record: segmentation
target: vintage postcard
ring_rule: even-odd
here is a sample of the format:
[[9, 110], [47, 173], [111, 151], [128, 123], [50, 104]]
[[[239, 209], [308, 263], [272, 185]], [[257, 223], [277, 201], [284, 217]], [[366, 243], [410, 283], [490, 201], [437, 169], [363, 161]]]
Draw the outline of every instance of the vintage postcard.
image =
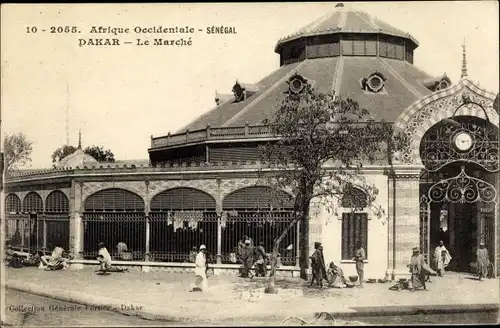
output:
[[499, 3], [495, 1], [421, 1], [401, 2], [94, 4], [2, 4], [1, 9], [1, 244], [1, 326], [228, 326], [490, 324], [499, 322], [500, 229], [499, 188]]

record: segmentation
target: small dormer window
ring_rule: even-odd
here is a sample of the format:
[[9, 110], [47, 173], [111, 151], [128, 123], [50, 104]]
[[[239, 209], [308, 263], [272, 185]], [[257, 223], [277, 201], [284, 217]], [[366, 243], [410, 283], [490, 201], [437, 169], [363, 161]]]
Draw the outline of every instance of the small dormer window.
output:
[[244, 88], [240, 85], [238, 81], [237, 81], [233, 87], [232, 89], [233, 95], [234, 93], [235, 102], [240, 102], [244, 100], [245, 100], [246, 97]]
[[361, 81], [362, 89], [367, 93], [380, 93], [384, 91], [385, 91], [385, 83], [386, 79], [384, 75], [382, 73], [376, 72], [372, 74], [367, 78], [363, 78]]
[[296, 73], [290, 78], [287, 82], [289, 86], [289, 91], [294, 94], [298, 94], [302, 93], [305, 88], [307, 84], [307, 79]]
[[442, 90], [447, 88], [450, 87], [451, 83], [451, 82], [448, 77], [443, 77], [439, 82], [436, 87], [436, 91]]
[[443, 75], [443, 76], [426, 80], [423, 81], [423, 83], [430, 91], [435, 92], [446, 89], [452, 85], [450, 78], [446, 76], [446, 74]]

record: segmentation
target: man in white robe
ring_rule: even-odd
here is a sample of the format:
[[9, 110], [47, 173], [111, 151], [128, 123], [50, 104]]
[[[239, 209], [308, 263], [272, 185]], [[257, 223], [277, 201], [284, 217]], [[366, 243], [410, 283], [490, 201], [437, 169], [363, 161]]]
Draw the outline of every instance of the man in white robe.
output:
[[196, 279], [195, 283], [190, 285], [190, 291], [199, 291], [206, 292], [208, 289], [208, 283], [206, 271], [206, 246], [201, 244], [200, 250], [196, 257], [195, 264], [195, 273]]
[[436, 269], [437, 272], [439, 276], [443, 276], [446, 267], [447, 267], [451, 260], [451, 256], [450, 256], [449, 252], [444, 245], [443, 241], [439, 241], [439, 246], [436, 247], [434, 254], [434, 258]]

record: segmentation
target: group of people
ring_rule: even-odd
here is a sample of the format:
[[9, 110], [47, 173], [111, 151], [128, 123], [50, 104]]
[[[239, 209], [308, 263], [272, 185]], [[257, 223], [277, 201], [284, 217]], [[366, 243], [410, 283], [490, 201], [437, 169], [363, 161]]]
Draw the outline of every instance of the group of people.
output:
[[[309, 259], [311, 260], [312, 276], [311, 281], [309, 286], [312, 287], [315, 282], [318, 288], [323, 288], [323, 280], [328, 281], [328, 287], [341, 288], [345, 287], [351, 283], [346, 280], [342, 269], [332, 261], [329, 265], [327, 271], [323, 254], [323, 246], [319, 241], [314, 243], [315, 250]], [[356, 243], [355, 255], [352, 260], [355, 262], [358, 276], [358, 287], [363, 287], [364, 271], [364, 261], [366, 258], [366, 253], [360, 242]]]
[[50, 256], [45, 254], [45, 252], [41, 251], [34, 251], [26, 256], [26, 257], [18, 255], [12, 248], [10, 245], [7, 245], [6, 256], [6, 261], [8, 266], [15, 268], [30, 267], [34, 266], [48, 271], [63, 270], [67, 269], [69, 266], [68, 262], [71, 260], [71, 256], [65, 252], [63, 248], [59, 246], [55, 246]]
[[[430, 275], [434, 275], [442, 277], [445, 273], [445, 269], [450, 263], [452, 258], [450, 253], [444, 245], [443, 241], [440, 241], [434, 252], [433, 262], [435, 270], [430, 267], [426, 262], [418, 247], [414, 247], [412, 256], [410, 262], [408, 265], [411, 275], [411, 279], [402, 282], [403, 286], [399, 289], [404, 288], [413, 291], [420, 289], [427, 290], [426, 282], [430, 281]], [[481, 242], [476, 252], [477, 273], [478, 279], [480, 281], [488, 275], [488, 271], [490, 264], [488, 253], [483, 242]]]
[[267, 273], [267, 266], [269, 259], [269, 257], [265, 250], [264, 243], [262, 240], [256, 248], [253, 244], [253, 240], [247, 236], [243, 236], [243, 239], [239, 241], [238, 246], [238, 255], [237, 259], [242, 263], [241, 273], [241, 277], [248, 278], [253, 278], [254, 274], [250, 271], [255, 264], [255, 276], [259, 277], [265, 277]]

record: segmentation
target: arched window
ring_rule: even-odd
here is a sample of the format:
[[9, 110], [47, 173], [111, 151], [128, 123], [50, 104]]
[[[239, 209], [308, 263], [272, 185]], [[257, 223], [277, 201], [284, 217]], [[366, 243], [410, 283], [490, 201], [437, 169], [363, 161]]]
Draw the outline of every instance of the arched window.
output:
[[[223, 201], [223, 213], [221, 218], [222, 232], [222, 263], [232, 263], [230, 260], [230, 254], [236, 251], [234, 248], [238, 246], [243, 237], [246, 236], [256, 245], [262, 242], [266, 251], [271, 251], [275, 241], [289, 225], [294, 218], [294, 206], [293, 197], [287, 193], [281, 190], [276, 190], [266, 186], [252, 186], [239, 189], [227, 195]], [[281, 243], [279, 251], [283, 265], [296, 265], [297, 235], [297, 225], [290, 229]]]
[[62, 191], [58, 190], [54, 190], [47, 196], [46, 201], [46, 205], [45, 210], [46, 212], [57, 213], [67, 213], [70, 211], [68, 198]]
[[360, 243], [365, 250], [365, 254], [368, 258], [368, 214], [363, 210], [367, 207], [368, 199], [366, 193], [360, 189], [353, 186], [348, 186], [346, 189], [341, 201], [342, 211], [342, 260], [352, 260], [355, 254], [357, 244]]
[[216, 254], [217, 250], [217, 240], [218, 236], [217, 223], [216, 202], [214, 198], [206, 192], [192, 188], [183, 187], [179, 187], [162, 191], [151, 199], [150, 208], [150, 252], [153, 258], [158, 261], [179, 262], [189, 261], [190, 252], [202, 244], [206, 246], [209, 254]]
[[5, 199], [5, 212], [8, 213], [17, 213], [21, 212], [21, 201], [19, 197], [15, 194], [9, 194]]
[[84, 208], [85, 212], [119, 211], [134, 212], [140, 212], [144, 211], [145, 207], [143, 199], [139, 195], [127, 190], [114, 188], [98, 191], [85, 199]]
[[[111, 188], [98, 191], [85, 199], [84, 206], [83, 220], [84, 234], [84, 250], [83, 254], [84, 258], [95, 258], [98, 251], [98, 243], [103, 242], [112, 256], [121, 259], [134, 260], [144, 259], [144, 254], [146, 242], [146, 232], [145, 205], [143, 199], [138, 195], [128, 190], [116, 188]], [[126, 244], [128, 251], [126, 256], [118, 253], [117, 245], [121, 243]]]
[[29, 192], [25, 197], [23, 203], [23, 211], [26, 212], [35, 212], [39, 213], [43, 212], [43, 201], [41, 197], [38, 193], [34, 192]]
[[293, 198], [287, 193], [281, 190], [275, 190], [269, 187], [263, 186], [252, 186], [236, 190], [225, 197], [223, 201], [223, 210], [229, 210], [248, 211], [277, 209], [294, 210]]
[[196, 189], [183, 187], [181, 188], [175, 188], [163, 191], [153, 197], [151, 201], [151, 211], [185, 210], [215, 211], [216, 207], [216, 203], [214, 198], [205, 192]]
[[348, 186], [345, 190], [341, 203], [343, 208], [348, 208], [363, 209], [367, 207], [368, 198], [367, 197], [366, 193], [360, 189], [352, 186]]

